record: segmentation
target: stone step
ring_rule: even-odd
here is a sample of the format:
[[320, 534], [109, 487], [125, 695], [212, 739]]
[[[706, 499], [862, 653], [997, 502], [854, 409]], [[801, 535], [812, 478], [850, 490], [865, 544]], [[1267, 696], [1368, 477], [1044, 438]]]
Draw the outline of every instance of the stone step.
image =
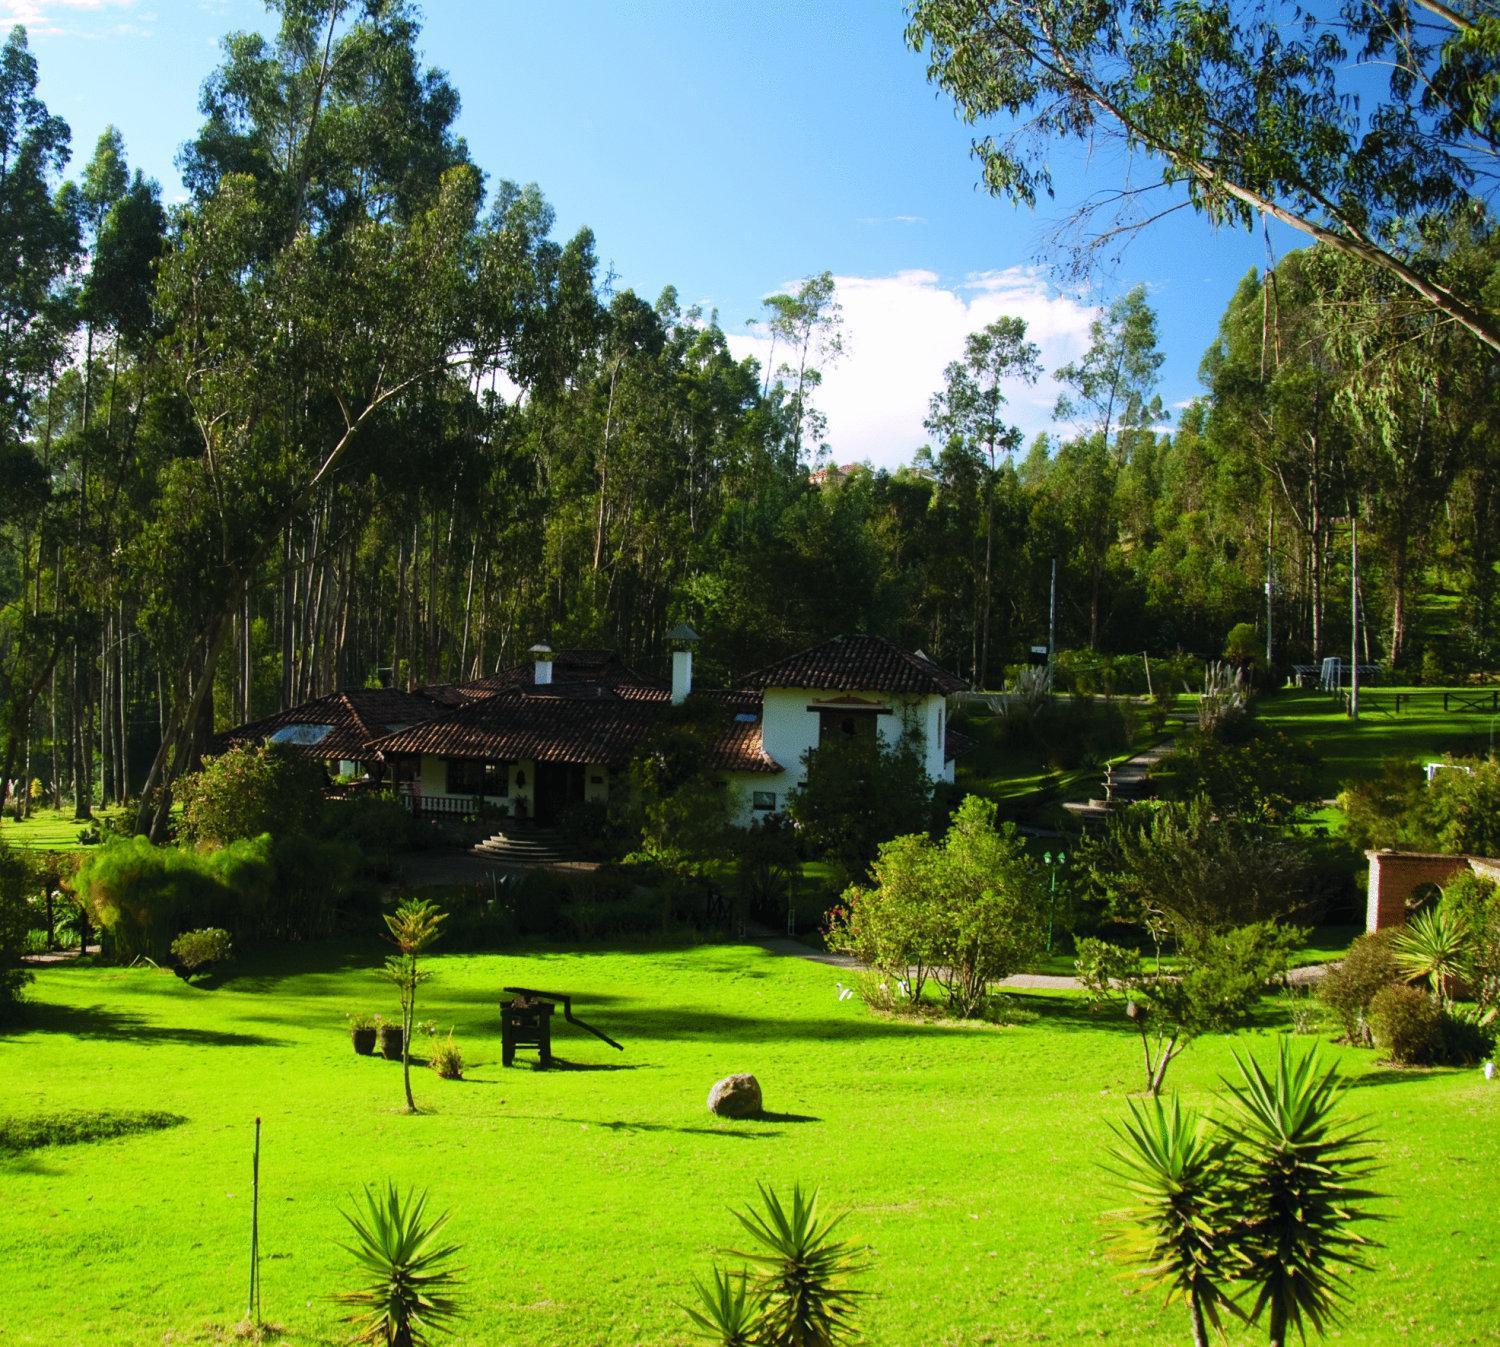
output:
[[491, 860], [497, 860], [519, 865], [539, 865], [560, 864], [578, 859], [573, 850], [553, 829], [528, 827], [510, 832], [499, 832], [471, 848], [472, 854]]

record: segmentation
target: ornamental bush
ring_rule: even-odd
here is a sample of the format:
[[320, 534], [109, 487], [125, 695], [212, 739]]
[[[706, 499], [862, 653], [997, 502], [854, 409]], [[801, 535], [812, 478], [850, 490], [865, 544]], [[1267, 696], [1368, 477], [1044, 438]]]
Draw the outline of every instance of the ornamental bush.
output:
[[963, 1018], [978, 1015], [986, 1005], [989, 984], [1020, 970], [1042, 947], [1044, 884], [1011, 823], [996, 827], [996, 805], [972, 794], [961, 803], [942, 842], [934, 843], [923, 834], [902, 835], [882, 844], [872, 868], [874, 887], [849, 889], [829, 928], [830, 944], [873, 964], [890, 981], [908, 984], [911, 1003], [919, 1002], [923, 983], [929, 975], [944, 988], [950, 1012]]
[[194, 927], [213, 926], [238, 934], [259, 929], [275, 882], [270, 837], [264, 836], [206, 851], [154, 846], [144, 837], [110, 839], [86, 857], [71, 885], [107, 938], [109, 952], [124, 962], [141, 955], [162, 961], [174, 936]]
[[201, 770], [183, 779], [176, 790], [182, 805], [182, 836], [190, 842], [224, 844], [273, 833], [279, 836], [315, 830], [322, 814], [324, 775], [318, 764], [286, 747], [267, 744], [236, 744], [223, 754], [205, 759]]
[[225, 929], [212, 927], [185, 932], [172, 941], [170, 948], [179, 966], [189, 975], [202, 971], [216, 964], [228, 961], [232, 954], [232, 939]]
[[31, 918], [28, 901], [33, 884], [33, 870], [29, 857], [0, 841], [0, 1021], [11, 1018], [32, 975], [20, 962], [27, 949]]
[[1426, 1065], [1441, 1059], [1443, 1045], [1442, 1011], [1435, 999], [1415, 987], [1398, 984], [1384, 987], [1375, 995], [1370, 1006], [1370, 1026], [1375, 1045], [1387, 1054], [1390, 1061], [1399, 1065]]
[[1361, 935], [1353, 942], [1344, 958], [1329, 968], [1317, 988], [1317, 996], [1337, 1016], [1347, 1042], [1369, 1046], [1371, 1039], [1369, 1019], [1371, 1003], [1379, 991], [1402, 980], [1395, 956], [1392, 933], [1388, 930]]

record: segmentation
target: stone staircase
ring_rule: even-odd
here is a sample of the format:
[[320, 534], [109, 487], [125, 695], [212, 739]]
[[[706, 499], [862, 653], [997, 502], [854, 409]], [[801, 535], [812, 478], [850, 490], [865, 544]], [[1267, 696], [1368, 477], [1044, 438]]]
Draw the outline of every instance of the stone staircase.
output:
[[1116, 808], [1145, 797], [1150, 769], [1174, 748], [1172, 741], [1168, 740], [1132, 757], [1113, 769], [1108, 798], [1091, 798], [1085, 802], [1065, 802], [1063, 807], [1083, 826], [1101, 825]]
[[579, 862], [580, 858], [554, 828], [524, 823], [513, 823], [507, 831], [498, 832], [471, 848], [471, 854], [486, 860], [516, 866], [541, 867]]

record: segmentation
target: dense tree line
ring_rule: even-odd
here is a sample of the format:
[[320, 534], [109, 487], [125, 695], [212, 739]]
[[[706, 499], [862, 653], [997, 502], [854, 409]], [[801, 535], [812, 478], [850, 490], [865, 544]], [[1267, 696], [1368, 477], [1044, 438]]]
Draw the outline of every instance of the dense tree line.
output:
[[[1413, 616], [1436, 586], [1457, 597], [1460, 636], [1441, 655], [1458, 665], [1492, 658], [1497, 533], [1495, 364], [1487, 346], [1385, 267], [1322, 243], [1242, 281], [1202, 367], [1207, 394], [1171, 422], [1159, 401], [1156, 320], [1140, 288], [1100, 311], [1087, 354], [1062, 371], [1056, 431], [1026, 446], [1007, 420], [1001, 382], [1040, 374], [1039, 355], [1015, 317], [974, 334], [932, 398], [930, 446], [899, 471], [814, 472], [828, 454], [816, 397], [821, 371], [841, 350], [838, 297], [827, 273], [767, 302], [768, 361], [736, 360], [714, 315], [613, 287], [587, 230], [561, 241], [539, 188], [485, 179], [454, 130], [459, 94], [418, 56], [418, 23], [405, 0], [277, 2], [277, 35], [232, 34], [202, 91], [202, 121], [179, 155], [189, 199], [169, 212], [112, 127], [68, 181], [69, 130], [36, 98], [37, 68], [19, 27], [0, 51], [0, 219], [15, 245], [0, 267], [0, 778], [39, 778], [83, 814], [98, 800], [140, 800], [139, 827], [160, 829], [171, 786], [210, 732], [341, 685], [469, 679], [519, 657], [534, 640], [613, 646], [650, 669], [683, 618], [703, 633], [704, 677], [730, 678], [790, 648], [848, 629], [886, 632], [990, 686], [1047, 631], [1054, 566], [1058, 645], [1217, 654], [1234, 623], [1258, 623], [1277, 660], [1346, 652], [1356, 587], [1369, 655], [1415, 665], [1424, 636]], [[1472, 212], [1427, 230], [1410, 264], [1453, 294], [1491, 295], [1500, 276], [1489, 216]], [[1348, 533], [1362, 523], [1359, 585], [1349, 573]]]

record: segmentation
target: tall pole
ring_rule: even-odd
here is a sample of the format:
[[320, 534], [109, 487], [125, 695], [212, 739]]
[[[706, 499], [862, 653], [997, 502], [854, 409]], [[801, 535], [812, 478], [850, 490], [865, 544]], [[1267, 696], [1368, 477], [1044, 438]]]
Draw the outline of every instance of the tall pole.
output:
[[1351, 665], [1349, 715], [1351, 719], [1357, 721], [1359, 717], [1359, 607], [1357, 506], [1351, 513]]
[[1274, 575], [1274, 496], [1268, 509], [1268, 525], [1266, 559], [1266, 664], [1268, 677], [1273, 663], [1273, 597]]
[[1052, 675], [1056, 641], [1056, 603], [1057, 581], [1057, 559], [1054, 555], [1051, 562], [1051, 574], [1049, 604], [1048, 665], [1048, 679], [1050, 687]]
[[259, 1324], [258, 1236], [258, 1202], [261, 1117], [256, 1116], [252, 1168], [252, 1219], [250, 1273], [246, 1321]]

